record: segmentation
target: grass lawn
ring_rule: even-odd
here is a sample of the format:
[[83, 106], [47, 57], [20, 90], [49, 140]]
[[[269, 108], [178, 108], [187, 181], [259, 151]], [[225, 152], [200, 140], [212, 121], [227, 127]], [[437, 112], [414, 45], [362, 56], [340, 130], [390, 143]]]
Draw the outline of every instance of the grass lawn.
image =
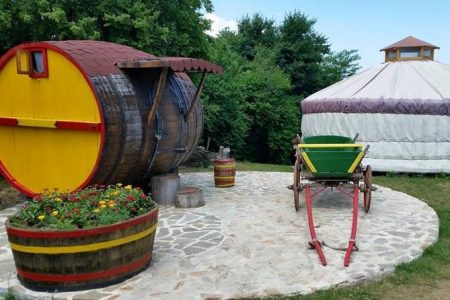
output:
[[[357, 299], [365, 300], [380, 299], [450, 299], [450, 176], [422, 176], [380, 175], [374, 177], [374, 183], [400, 191], [421, 199], [433, 207], [439, 216], [440, 224], [439, 241], [434, 245], [426, 249], [422, 257], [410, 263], [398, 266], [393, 274], [375, 282], [363, 283], [351, 287], [331, 289], [304, 296], [279, 297], [274, 299]], [[237, 171], [261, 171], [292, 172], [292, 166], [286, 166], [249, 163], [237, 163]], [[16, 198], [18, 194], [10, 188], [6, 188], [5, 182], [0, 178], [0, 205], [2, 198]], [[208, 168], [180, 168], [180, 173], [187, 172], [213, 171], [213, 167]], [[374, 201], [371, 205], [377, 205]]]

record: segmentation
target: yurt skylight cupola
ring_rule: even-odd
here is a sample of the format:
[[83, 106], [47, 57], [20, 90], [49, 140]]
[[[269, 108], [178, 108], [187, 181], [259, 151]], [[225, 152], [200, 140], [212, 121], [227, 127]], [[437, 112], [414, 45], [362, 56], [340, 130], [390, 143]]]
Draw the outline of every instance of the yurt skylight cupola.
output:
[[399, 41], [380, 50], [381, 51], [385, 51], [385, 62], [397, 61], [412, 60], [434, 60], [434, 49], [439, 49], [439, 47], [418, 39], [411, 36], [406, 37], [406, 38]]

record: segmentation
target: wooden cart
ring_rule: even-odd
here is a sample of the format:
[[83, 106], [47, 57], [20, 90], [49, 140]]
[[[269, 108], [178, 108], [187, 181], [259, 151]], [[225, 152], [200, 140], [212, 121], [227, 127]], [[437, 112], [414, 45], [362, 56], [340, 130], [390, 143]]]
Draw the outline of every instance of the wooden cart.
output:
[[[359, 193], [364, 192], [364, 209], [367, 214], [369, 210], [371, 202], [372, 182], [372, 174], [370, 165], [366, 166], [365, 170], [362, 169], [361, 162], [368, 150], [369, 146], [362, 150], [363, 145], [355, 142], [358, 135], [353, 139], [345, 136], [337, 136], [326, 135], [320, 136], [305, 137], [301, 143], [295, 145], [296, 151], [296, 159], [294, 169], [294, 181], [293, 185], [289, 187], [294, 191], [294, 199], [295, 209], [298, 211], [300, 207], [300, 196], [304, 193], [306, 205], [309, 229], [312, 240], [309, 244], [311, 248], [316, 249], [321, 262], [324, 267], [327, 263], [322, 250], [322, 244], [317, 239], [314, 224], [312, 210], [312, 200], [318, 194], [329, 188], [333, 188], [338, 191], [352, 198], [353, 202], [353, 217], [350, 237], [344, 260], [344, 266], [348, 266], [349, 264], [352, 251], [357, 249], [355, 240], [356, 236], [359, 199]], [[351, 186], [353, 193], [346, 192], [345, 188]]]

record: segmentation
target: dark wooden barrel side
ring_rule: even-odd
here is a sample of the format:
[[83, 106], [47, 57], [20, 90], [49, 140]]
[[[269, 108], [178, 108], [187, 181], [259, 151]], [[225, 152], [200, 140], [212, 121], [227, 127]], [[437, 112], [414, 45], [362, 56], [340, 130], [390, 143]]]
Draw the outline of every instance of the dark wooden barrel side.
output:
[[[178, 160], [174, 161], [174, 168], [178, 167], [180, 164], [189, 158], [197, 146], [201, 137], [204, 123], [202, 103], [200, 97], [196, 103], [192, 112], [187, 121], [187, 133], [185, 137], [186, 150], [187, 151], [178, 156]], [[177, 73], [181, 80], [178, 81], [178, 84], [183, 92], [186, 98], [186, 111], [188, 110], [193, 100], [196, 90], [189, 77], [186, 73]]]
[[123, 74], [118, 75], [96, 76], [91, 78], [104, 113], [105, 125], [105, 135], [103, 152], [99, 166], [92, 182], [105, 184], [118, 182], [129, 183], [133, 183], [130, 174], [135, 173], [139, 174], [139, 170], [143, 170], [144, 166], [139, 164], [142, 148], [145, 144], [145, 133], [138, 99], [133, 85]]
[[142, 216], [126, 221], [106, 226], [90, 229], [66, 231], [45, 231], [18, 229], [7, 224], [8, 237], [16, 265], [18, 277], [24, 286], [34, 290], [43, 291], [63, 291], [98, 288], [122, 281], [145, 269], [151, 261], [157, 222], [158, 208]]
[[147, 175], [164, 173], [173, 171], [182, 162], [190, 155], [195, 148], [201, 136], [203, 128], [203, 113], [200, 101], [197, 101], [194, 112], [186, 122], [185, 115], [189, 107], [195, 93], [195, 88], [192, 82], [186, 74], [182, 73], [169, 73], [168, 79], [160, 106], [158, 112], [161, 124], [155, 125], [162, 127], [161, 138], [156, 149], [153, 160], [153, 164], [149, 168]]
[[132, 183], [136, 183], [144, 185], [148, 185], [148, 178], [144, 179], [146, 173], [152, 163], [152, 159], [158, 145], [162, 127], [161, 124], [161, 116], [157, 114], [155, 117], [155, 121], [148, 126], [147, 121], [148, 115], [152, 105], [160, 75], [160, 70], [156, 69], [132, 69], [127, 70], [126, 75], [133, 84], [136, 91], [136, 96], [139, 100], [138, 103], [142, 121], [142, 128], [143, 142], [136, 166], [127, 177]]

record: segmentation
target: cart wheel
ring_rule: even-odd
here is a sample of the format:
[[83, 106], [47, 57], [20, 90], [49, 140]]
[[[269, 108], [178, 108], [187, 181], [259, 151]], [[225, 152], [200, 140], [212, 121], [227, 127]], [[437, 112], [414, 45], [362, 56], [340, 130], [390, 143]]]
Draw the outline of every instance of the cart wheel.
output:
[[293, 186], [294, 196], [294, 202], [296, 211], [298, 211], [300, 207], [300, 202], [299, 204], [300, 198], [300, 179], [301, 167], [300, 158], [297, 158], [295, 163], [294, 170], [294, 182]]
[[366, 213], [368, 213], [370, 209], [371, 202], [372, 184], [372, 175], [371, 166], [369, 165], [368, 164], [365, 170], [364, 179], [365, 188], [364, 195], [364, 209]]

